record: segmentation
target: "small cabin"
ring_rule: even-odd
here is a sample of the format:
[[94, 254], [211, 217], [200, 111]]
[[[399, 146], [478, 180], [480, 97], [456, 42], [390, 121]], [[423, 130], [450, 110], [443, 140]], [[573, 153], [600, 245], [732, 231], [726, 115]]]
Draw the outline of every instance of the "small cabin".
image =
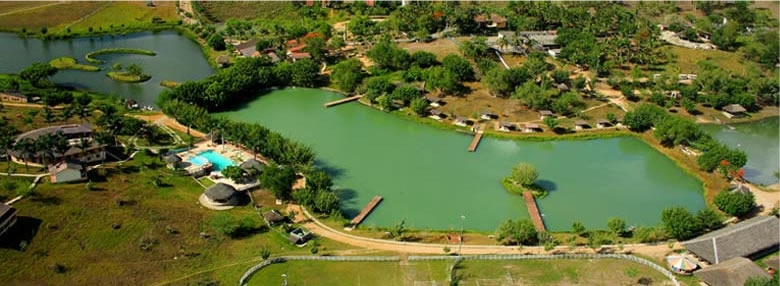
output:
[[272, 210], [262, 214], [264, 220], [269, 226], [273, 226], [278, 224], [284, 222], [285, 218], [283, 215], [276, 210]]
[[481, 114], [480, 118], [486, 120], [491, 120], [498, 117], [497, 116], [497, 115], [489, 111], [483, 111]]
[[515, 129], [515, 125], [508, 122], [500, 122], [498, 126], [498, 130], [504, 132], [509, 132]]
[[723, 113], [726, 117], [731, 118], [737, 118], [744, 117], [746, 114], [746, 109], [740, 105], [738, 104], [732, 104], [724, 107], [723, 108]]
[[525, 133], [532, 133], [539, 132], [543, 131], [539, 125], [537, 124], [529, 123], [524, 125], [522, 131]]
[[429, 102], [429, 106], [436, 107], [440, 107], [442, 104], [442, 102], [440, 98], [431, 96], [428, 96], [424, 98]]
[[23, 103], [27, 103], [28, 101], [27, 97], [24, 95], [18, 92], [0, 92], [0, 101], [4, 102]]
[[612, 126], [611, 122], [605, 119], [598, 119], [596, 123], [597, 128], [602, 129], [600, 128], [604, 128], [611, 127]]
[[539, 111], [540, 117], [540, 119], [543, 119], [549, 116], [554, 116], [554, 115], [551, 111], [547, 110], [541, 110]]
[[589, 129], [590, 127], [588, 123], [586, 121], [582, 120], [578, 120], [574, 122], [575, 128], [575, 130], [580, 130]]
[[236, 190], [233, 186], [223, 183], [218, 183], [211, 186], [202, 194], [206, 197], [206, 202], [212, 206], [233, 206], [239, 204], [239, 199], [238, 194]]
[[437, 120], [441, 120], [447, 117], [446, 116], [443, 112], [442, 112], [438, 110], [434, 109], [429, 111], [430, 115], [429, 117]]
[[454, 124], [458, 126], [465, 127], [471, 124], [468, 118], [462, 117], [458, 117], [454, 120], [453, 124]]

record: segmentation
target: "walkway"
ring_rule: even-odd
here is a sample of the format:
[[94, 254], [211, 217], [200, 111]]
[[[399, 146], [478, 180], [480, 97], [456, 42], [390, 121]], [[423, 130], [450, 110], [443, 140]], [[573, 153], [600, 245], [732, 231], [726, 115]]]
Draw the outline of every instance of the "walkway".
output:
[[356, 226], [362, 222], [370, 213], [383, 199], [383, 197], [379, 196], [375, 196], [362, 210], [356, 217], [352, 219], [351, 224], [353, 227]]
[[523, 194], [524, 200], [530, 217], [537, 231], [542, 232], [546, 231], [544, 223], [537, 206], [535, 199], [530, 191], [524, 191]]
[[[296, 214], [295, 221], [317, 235], [334, 241], [358, 247], [382, 251], [423, 254], [441, 254], [444, 247], [453, 247], [449, 244], [406, 242], [369, 238], [353, 235], [338, 231], [316, 220], [306, 209], [294, 204], [289, 204], [287, 211], [293, 210]], [[573, 253], [595, 253], [593, 249], [586, 247], [578, 247], [574, 250], [570, 250], [568, 246], [557, 246], [554, 250], [546, 251], [541, 246], [525, 246], [521, 248], [517, 246], [489, 245], [473, 245], [463, 244], [460, 252], [465, 255], [492, 254], [514, 254], [530, 252], [535, 253], [550, 253], [554, 251], [561, 251]], [[644, 255], [660, 261], [671, 250], [667, 244], [650, 245], [646, 244], [625, 244], [623, 250]], [[602, 245], [615, 250], [616, 245]], [[679, 242], [672, 247], [679, 248]]]
[[474, 137], [468, 149], [469, 152], [474, 152], [476, 149], [482, 138], [484, 133], [485, 125], [483, 124], [479, 126], [478, 126]]
[[326, 108], [353, 101], [360, 99], [364, 95], [357, 95], [355, 96], [349, 97], [342, 99], [326, 103], [324, 105]]

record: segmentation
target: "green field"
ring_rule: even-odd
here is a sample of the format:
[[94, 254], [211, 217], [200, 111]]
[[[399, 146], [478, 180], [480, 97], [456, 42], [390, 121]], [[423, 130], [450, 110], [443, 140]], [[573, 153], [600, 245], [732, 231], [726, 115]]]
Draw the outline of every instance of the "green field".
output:
[[[642, 278], [649, 278], [656, 285], [663, 285], [669, 279], [648, 267], [628, 261], [611, 259], [601, 260], [564, 260], [536, 260], [524, 261], [510, 260], [506, 261], [468, 260], [462, 263], [456, 273], [461, 279], [458, 285], [634, 285]], [[249, 281], [249, 285], [274, 285], [282, 283], [282, 274], [286, 274], [289, 285], [389, 285], [448, 285], [448, 271], [454, 261], [367, 262], [342, 262], [292, 261], [269, 266], [255, 273]]]
[[675, 60], [667, 65], [666, 70], [675, 73], [697, 73], [699, 69], [698, 63], [703, 60], [707, 60], [711, 61], [717, 66], [727, 71], [730, 71], [743, 76], [747, 75], [750, 69], [760, 70], [760, 67], [754, 62], [745, 59], [737, 53], [718, 50], [698, 50], [675, 46], [668, 46], [665, 48], [675, 56]]
[[95, 71], [99, 71], [100, 67], [89, 65], [81, 64], [77, 63], [77, 59], [70, 57], [61, 57], [51, 60], [49, 64], [56, 68], [61, 70], [66, 69], [80, 70], [93, 72]]
[[[42, 26], [48, 29], [47, 34], [57, 34], [61, 35], [72, 34], [88, 34], [91, 26], [94, 33], [109, 32], [120, 32], [153, 28], [152, 19], [157, 16], [163, 21], [172, 23], [178, 20], [176, 12], [175, 2], [155, 1], [155, 7], [146, 7], [146, 1], [128, 2], [81, 2], [39, 3], [35, 5], [20, 4], [16, 5], [0, 4], [0, 29], [7, 31], [21, 31], [25, 28], [27, 33], [40, 35]], [[66, 32], [69, 27], [70, 32]]]
[[198, 3], [202, 8], [200, 15], [203, 20], [214, 22], [223, 22], [231, 18], [272, 20], [275, 19], [288, 19], [297, 15], [292, 4], [288, 1], [204, 1]]

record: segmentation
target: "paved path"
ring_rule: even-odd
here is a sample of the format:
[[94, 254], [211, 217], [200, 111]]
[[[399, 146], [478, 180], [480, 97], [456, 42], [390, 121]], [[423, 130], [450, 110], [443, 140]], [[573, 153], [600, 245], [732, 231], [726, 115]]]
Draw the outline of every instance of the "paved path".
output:
[[[405, 242], [377, 239], [362, 237], [341, 232], [323, 224], [312, 217], [310, 213], [300, 206], [289, 204], [288, 211], [293, 210], [296, 214], [295, 222], [300, 222], [305, 228], [322, 237], [353, 246], [378, 250], [405, 253], [428, 254], [442, 254], [444, 246], [452, 248], [453, 244], [441, 244], [427, 243]], [[527, 252], [538, 253], [551, 253], [538, 246], [525, 246], [521, 248], [517, 246], [489, 245], [472, 245], [464, 244], [462, 248], [462, 255], [495, 254], [518, 254]], [[642, 244], [623, 245], [624, 250], [642, 254], [660, 260], [671, 250], [667, 244], [652, 245]], [[578, 247], [573, 251], [568, 251], [568, 246], [558, 246], [554, 250], [582, 253], [592, 253], [595, 251], [587, 247]], [[617, 248], [613, 245], [604, 245], [603, 247]], [[679, 244], [675, 243], [672, 247], [679, 248]]]

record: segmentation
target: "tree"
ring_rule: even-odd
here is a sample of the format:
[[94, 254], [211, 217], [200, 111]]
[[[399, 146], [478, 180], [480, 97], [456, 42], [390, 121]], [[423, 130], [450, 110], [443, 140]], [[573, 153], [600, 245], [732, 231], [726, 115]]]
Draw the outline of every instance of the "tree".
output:
[[400, 241], [403, 237], [404, 232], [406, 232], [405, 223], [405, 219], [403, 219], [393, 227], [390, 232], [390, 236]]
[[439, 63], [434, 54], [429, 52], [423, 51], [418, 51], [411, 54], [412, 64], [420, 68], [427, 68], [433, 66], [440, 64]]
[[393, 43], [387, 40], [383, 40], [374, 45], [370, 50], [366, 52], [366, 56], [372, 60], [373, 62], [377, 64], [378, 68], [393, 70], [403, 70], [408, 68], [411, 56], [409, 54], [406, 50], [399, 48]]
[[367, 80], [366, 85], [366, 95], [371, 102], [375, 102], [377, 97], [381, 96], [381, 95], [393, 92], [395, 86], [387, 78], [381, 77], [372, 77]]
[[693, 237], [698, 234], [701, 229], [701, 226], [698, 221], [687, 209], [680, 207], [671, 207], [663, 210], [661, 217], [663, 223], [668, 233], [679, 240], [684, 240]]
[[510, 219], [501, 224], [496, 231], [496, 240], [504, 244], [520, 244], [531, 245], [535, 244], [538, 240], [537, 232], [532, 222], [528, 219], [520, 219], [514, 222]]
[[755, 198], [752, 192], [748, 192], [744, 193], [736, 191], [733, 192], [729, 191], [721, 191], [715, 198], [714, 203], [719, 209], [732, 216], [743, 217], [751, 212], [755, 206]]
[[459, 48], [462, 54], [468, 58], [475, 60], [479, 58], [487, 57], [489, 52], [487, 42], [486, 44], [487, 38], [479, 36], [469, 41], [463, 42], [461, 43]]
[[402, 86], [394, 89], [391, 95], [391, 99], [400, 100], [404, 101], [404, 103], [408, 103], [417, 98], [421, 98], [421, 93], [415, 86]]
[[337, 84], [341, 90], [348, 92], [352, 92], [359, 85], [363, 78], [364, 74], [362, 69], [362, 65], [358, 59], [352, 58], [335, 65], [332, 74], [332, 78], [336, 80]]
[[114, 63], [116, 64], [112, 65], [112, 70], [116, 72], [122, 71], [123, 67], [121, 63]]
[[236, 166], [229, 166], [222, 169], [221, 173], [226, 177], [230, 179], [235, 182], [238, 182], [243, 176], [243, 171], [240, 167]]
[[313, 87], [317, 81], [319, 72], [319, 66], [313, 61], [309, 59], [303, 59], [295, 62], [291, 64], [291, 83], [296, 86]]
[[534, 184], [538, 177], [538, 172], [534, 166], [528, 163], [519, 163], [513, 168], [509, 179], [513, 180], [517, 184], [519, 184], [525, 187], [529, 187]]
[[316, 169], [311, 171], [306, 174], [306, 186], [311, 188], [315, 190], [322, 190], [326, 191], [330, 190], [333, 185], [332, 179], [326, 172]]
[[126, 70], [129, 74], [139, 76], [137, 75], [141, 75], [143, 72], [143, 68], [138, 64], [133, 63], [128, 66], [127, 66]]
[[728, 50], [734, 49], [737, 45], [737, 38], [739, 35], [739, 23], [733, 20], [731, 20], [724, 26], [716, 30], [712, 35], [712, 42], [716, 45], [721, 49]]
[[613, 123], [617, 122], [617, 119], [615, 114], [611, 112], [609, 112], [606, 114], [606, 118], [609, 122], [615, 124]]
[[339, 197], [330, 191], [320, 191], [315, 199], [314, 204], [317, 211], [321, 213], [328, 214], [332, 214], [340, 210], [340, 201]]
[[444, 67], [455, 75], [458, 81], [473, 81], [475, 78], [474, 71], [472, 67], [470, 62], [463, 58], [453, 54], [450, 54], [443, 58], [442, 64]]
[[586, 233], [586, 229], [583, 223], [579, 221], [576, 221], [572, 223], [572, 231], [580, 236]]
[[693, 122], [689, 120], [676, 116], [666, 116], [660, 123], [656, 124], [656, 129], [654, 132], [654, 137], [662, 144], [668, 146], [675, 146], [684, 143], [694, 142], [700, 139], [704, 134], [702, 130]]
[[303, 51], [309, 53], [315, 61], [320, 61], [324, 60], [326, 53], [325, 53], [327, 45], [325, 38], [322, 36], [314, 36], [312, 37], [308, 37], [303, 40], [306, 46], [303, 49]]
[[436, 66], [427, 69], [425, 73], [426, 86], [436, 89], [439, 94], [446, 93], [454, 93], [458, 91], [461, 86], [456, 74], [449, 70], [441, 66]]
[[426, 99], [422, 97], [419, 97], [412, 100], [410, 106], [411, 110], [415, 112], [418, 116], [424, 116], [428, 105], [428, 103]]
[[607, 225], [610, 231], [615, 235], [620, 236], [624, 233], [626, 228], [626, 224], [625, 220], [615, 217], [613, 217], [608, 220]]
[[208, 45], [214, 49], [216, 51], [222, 51], [226, 49], [226, 45], [223, 36], [219, 33], [215, 33], [211, 35], [210, 35], [207, 40]]
[[49, 64], [47, 63], [34, 63], [20, 72], [20, 77], [25, 80], [28, 81], [34, 85], [37, 85], [42, 79], [46, 79], [56, 74], [58, 70]]
[[643, 132], [659, 122], [668, 116], [665, 110], [657, 106], [650, 104], [642, 104], [633, 110], [626, 113], [623, 120], [623, 123], [629, 126], [632, 131]]
[[259, 177], [259, 181], [261, 185], [269, 189], [274, 196], [278, 199], [283, 200], [289, 199], [292, 186], [296, 179], [293, 169], [287, 166], [281, 166], [272, 163], [267, 166], [266, 167]]
[[40, 31], [42, 35], [43, 34], [46, 34], [48, 32], [48, 28], [44, 26], [45, 27], [42, 27]]
[[706, 208], [701, 210], [696, 213], [696, 218], [703, 229], [710, 230], [714, 230], [720, 228], [723, 224], [723, 220], [720, 214], [709, 208]]
[[50, 126], [50, 123], [54, 122], [55, 116], [55, 115], [52, 110], [49, 106], [44, 106], [42, 113], [44, 120], [47, 124], [47, 126]]
[[555, 130], [558, 125], [557, 119], [552, 116], [547, 116], [543, 119], [543, 123], [547, 126], [552, 130]]
[[744, 166], [747, 161], [747, 155], [741, 150], [728, 148], [727, 146], [713, 140], [709, 140], [704, 152], [699, 156], [697, 158], [697, 163], [700, 169], [710, 172], [716, 168], [724, 161], [728, 162], [727, 169], [730, 170], [735, 170]]

